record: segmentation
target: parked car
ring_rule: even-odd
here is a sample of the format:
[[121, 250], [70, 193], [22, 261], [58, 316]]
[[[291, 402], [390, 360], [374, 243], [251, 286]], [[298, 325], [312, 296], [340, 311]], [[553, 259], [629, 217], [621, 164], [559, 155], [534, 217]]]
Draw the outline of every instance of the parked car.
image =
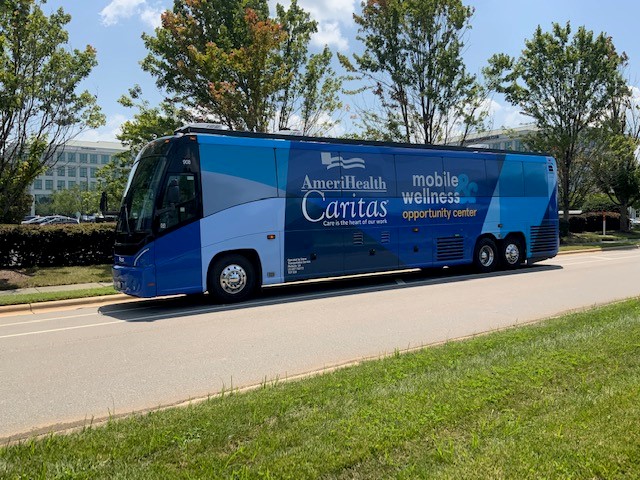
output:
[[23, 220], [20, 224], [38, 224], [44, 221], [50, 217], [44, 216], [32, 216], [31, 218]]
[[67, 224], [78, 224], [79, 222], [77, 219], [65, 216], [59, 215], [49, 216], [45, 221], [39, 223], [39, 225], [46, 225]]

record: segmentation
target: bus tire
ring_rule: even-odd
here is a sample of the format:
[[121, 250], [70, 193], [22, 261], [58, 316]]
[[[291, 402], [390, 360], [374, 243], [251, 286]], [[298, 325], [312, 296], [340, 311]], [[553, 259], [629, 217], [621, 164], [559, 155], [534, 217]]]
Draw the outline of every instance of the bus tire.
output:
[[521, 239], [514, 235], [510, 235], [502, 242], [501, 262], [505, 269], [514, 269], [520, 266], [523, 262], [525, 255], [524, 245]]
[[209, 271], [208, 280], [208, 289], [210, 294], [216, 299], [224, 303], [233, 303], [242, 301], [248, 298], [254, 293], [256, 285], [256, 271], [254, 265], [244, 256], [237, 254], [229, 254], [217, 259]]
[[498, 261], [498, 251], [495, 243], [492, 239], [485, 237], [478, 241], [474, 250], [474, 264], [477, 270], [482, 273], [489, 273], [496, 270]]

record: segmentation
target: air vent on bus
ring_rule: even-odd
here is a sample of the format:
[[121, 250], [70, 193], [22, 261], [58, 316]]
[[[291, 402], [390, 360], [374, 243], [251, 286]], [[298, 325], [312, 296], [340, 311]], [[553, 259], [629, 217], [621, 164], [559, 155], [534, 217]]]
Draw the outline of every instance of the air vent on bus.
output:
[[441, 238], [437, 238], [437, 261], [441, 261], [462, 260], [464, 252], [463, 237], [443, 237]]
[[353, 234], [353, 244], [356, 245], [364, 245], [364, 236], [362, 232], [357, 232]]
[[557, 249], [558, 237], [558, 233], [556, 227], [553, 225], [542, 225], [531, 227], [531, 252], [534, 254], [544, 252], [553, 251]]
[[390, 232], [382, 232], [381, 235], [381, 244], [386, 244], [390, 243]]

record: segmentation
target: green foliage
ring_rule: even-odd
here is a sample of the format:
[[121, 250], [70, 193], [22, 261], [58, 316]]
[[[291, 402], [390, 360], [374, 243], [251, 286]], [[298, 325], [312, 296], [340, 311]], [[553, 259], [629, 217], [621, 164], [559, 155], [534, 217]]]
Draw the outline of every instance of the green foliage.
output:
[[21, 194], [9, 208], [7, 212], [4, 217], [4, 223], [20, 223], [26, 215], [30, 212], [31, 206], [33, 202], [33, 196], [26, 193]]
[[600, 190], [608, 196], [611, 202], [617, 204], [621, 217], [621, 228], [625, 231], [629, 231], [629, 224], [627, 218], [628, 208], [640, 201], [640, 164], [638, 160], [637, 153], [640, 146], [640, 106], [634, 104], [630, 95], [623, 95], [612, 103], [609, 117], [603, 128], [598, 131], [601, 141], [601, 145], [595, 157], [594, 168], [596, 183]]
[[594, 193], [587, 197], [582, 205], [582, 209], [584, 213], [595, 212], [593, 213], [609, 212], [614, 211], [618, 208], [618, 203], [611, 200], [611, 199], [608, 195], [601, 193]]
[[525, 47], [520, 57], [516, 59], [504, 54], [496, 54], [489, 61], [489, 66], [484, 71], [491, 87], [503, 94], [509, 102], [519, 107], [525, 115], [532, 117], [537, 125], [539, 131], [528, 140], [536, 149], [554, 154], [558, 162], [560, 203], [567, 219], [570, 207], [581, 202], [575, 186], [581, 181], [575, 167], [584, 171], [589, 162], [575, 162], [578, 158], [587, 159], [591, 145], [589, 130], [602, 125], [614, 100], [629, 91], [619, 70], [628, 62], [625, 54], [618, 54], [611, 38], [603, 33], [595, 36], [593, 32], [580, 26], [573, 36], [571, 27], [568, 21], [565, 27], [554, 22], [551, 32], [543, 32], [541, 27], [537, 28], [532, 38], [525, 41]]
[[352, 56], [355, 63], [345, 56], [339, 55], [342, 64], [352, 75], [353, 79], [368, 80], [380, 102], [383, 113], [372, 116], [364, 113], [365, 129], [381, 131], [379, 136], [395, 138], [400, 134], [402, 140], [429, 143], [446, 142], [462, 131], [464, 137], [473, 128], [480, 128], [487, 113], [483, 106], [487, 91], [478, 84], [475, 76], [467, 73], [462, 57], [464, 43], [462, 38], [473, 12], [472, 8], [464, 6], [460, 0], [388, 0], [363, 3], [362, 15], [356, 15], [355, 20], [359, 27], [359, 37], [365, 47], [365, 54]]
[[[97, 177], [99, 184], [99, 192], [107, 192], [108, 211], [114, 211], [118, 209], [131, 168], [137, 154], [146, 144], [155, 139], [164, 136], [172, 135], [175, 130], [189, 120], [189, 116], [185, 110], [179, 108], [173, 103], [166, 100], [156, 107], [150, 106], [149, 102], [142, 99], [142, 91], [139, 85], [135, 85], [128, 93], [119, 99], [119, 103], [128, 108], [133, 108], [137, 110], [132, 119], [123, 123], [117, 138], [128, 150], [112, 157], [109, 163], [102, 167], [97, 173]], [[96, 211], [98, 211], [99, 201], [98, 197]]]
[[[569, 217], [569, 231], [573, 233], [590, 232], [602, 232], [603, 228], [603, 216], [602, 212], [590, 212], [579, 215], [573, 215]], [[621, 224], [620, 214], [615, 212], [605, 212], [606, 226], [606, 230], [620, 230]]]
[[276, 20], [286, 35], [280, 49], [281, 60], [289, 80], [277, 94], [278, 116], [278, 130], [295, 129], [306, 135], [323, 134], [336, 124], [330, 115], [343, 106], [337, 96], [342, 86], [342, 82], [330, 65], [333, 55], [327, 46], [318, 54], [308, 55], [308, 44], [312, 34], [317, 31], [317, 22], [310, 20], [310, 15], [297, 5], [294, 0], [287, 11], [279, 3], [276, 8], [277, 13]]
[[75, 225], [52, 225], [48, 226], [28, 225], [0, 225], [0, 268], [13, 268], [39, 266], [43, 267], [55, 266], [94, 265], [112, 263], [112, 254], [115, 237], [115, 229], [113, 224], [79, 224]]
[[[237, 0], [225, 1], [175, 0], [173, 10], [164, 13], [162, 27], [157, 29], [154, 35], [142, 35], [149, 54], [142, 63], [144, 69], [156, 77], [157, 85], [173, 95], [172, 102], [186, 107], [192, 119], [202, 121], [214, 119], [230, 128], [264, 132], [271, 126], [290, 127], [295, 114], [301, 117], [303, 126], [309, 132], [323, 128], [324, 116], [318, 113], [325, 111], [328, 116], [341, 105], [336, 99], [340, 84], [329, 67], [330, 54], [327, 49], [316, 59], [308, 54], [308, 44], [311, 34], [316, 31], [316, 25], [294, 0], [288, 10], [278, 6], [276, 20], [268, 17], [268, 4], [266, 0]], [[304, 104], [302, 98], [311, 95], [314, 105]]]
[[99, 212], [100, 190], [84, 190], [77, 185], [68, 189], [54, 191], [51, 195], [50, 201], [46, 213], [41, 210], [37, 213], [41, 215], [52, 214], [58, 214], [70, 216], [75, 218], [77, 213], [86, 214], [91, 214]]
[[48, 166], [52, 166], [57, 161], [57, 150], [77, 131], [87, 126], [96, 127], [104, 123], [104, 117], [100, 112], [94, 97], [86, 91], [77, 93], [80, 82], [85, 79], [96, 64], [96, 52], [90, 45], [83, 51], [66, 49], [68, 37], [65, 27], [71, 18], [61, 8], [47, 17], [41, 9], [42, 0], [4, 0], [0, 5], [0, 126], [0, 221], [8, 222], [16, 217], [8, 212], [21, 202], [29, 185]]

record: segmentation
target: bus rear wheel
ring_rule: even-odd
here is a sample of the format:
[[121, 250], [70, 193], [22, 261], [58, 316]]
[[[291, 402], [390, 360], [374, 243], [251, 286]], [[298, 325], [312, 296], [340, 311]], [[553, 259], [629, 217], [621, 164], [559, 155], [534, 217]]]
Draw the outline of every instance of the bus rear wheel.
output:
[[497, 268], [498, 257], [497, 248], [495, 242], [489, 238], [482, 238], [477, 243], [474, 252], [474, 264], [477, 270], [482, 273], [487, 273], [492, 272]]
[[523, 242], [518, 238], [514, 236], [508, 236], [503, 242], [501, 260], [504, 268], [509, 269], [517, 268], [523, 262], [524, 250]]
[[208, 279], [208, 289], [210, 294], [217, 299], [224, 303], [232, 303], [242, 301], [250, 297], [255, 290], [256, 284], [256, 277], [254, 265], [246, 257], [237, 254], [226, 255], [215, 261], [209, 272]]

